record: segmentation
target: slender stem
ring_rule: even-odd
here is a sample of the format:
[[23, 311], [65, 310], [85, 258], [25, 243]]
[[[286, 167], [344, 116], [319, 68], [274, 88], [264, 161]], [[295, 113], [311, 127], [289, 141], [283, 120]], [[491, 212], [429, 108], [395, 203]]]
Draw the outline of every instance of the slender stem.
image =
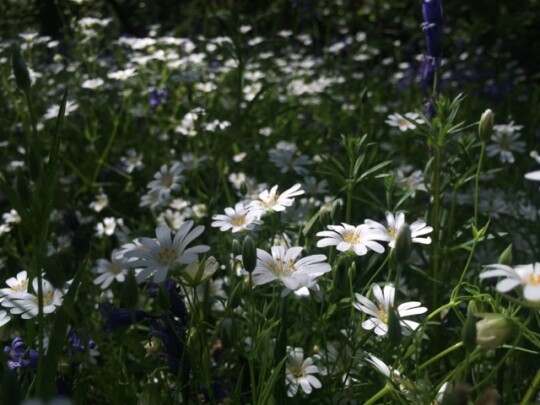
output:
[[392, 389], [391, 385], [388, 382], [383, 388], [365, 402], [364, 405], [371, 405], [379, 403], [378, 401], [383, 397], [387, 395]]
[[[280, 298], [280, 315], [281, 323], [276, 342], [276, 354], [275, 358], [276, 366], [277, 367], [286, 355], [287, 331], [286, 318], [288, 297]], [[274, 391], [277, 404], [285, 404], [285, 371], [286, 363], [285, 363], [276, 371], [279, 372]]]
[[454, 300], [455, 296], [458, 294], [462, 284], [464, 280], [465, 275], [467, 272], [469, 268], [473, 258], [476, 248], [478, 242], [478, 238], [476, 234], [475, 234], [472, 247], [468, 258], [465, 266], [464, 267], [459, 280], [457, 284], [452, 293], [451, 300]]
[[477, 168], [475, 179], [475, 189], [474, 212], [474, 224], [475, 228], [478, 228], [478, 208], [479, 186], [479, 175], [480, 177], [482, 163], [484, 158], [486, 145], [485, 142], [482, 142], [480, 156], [478, 163]]
[[540, 384], [540, 370], [539, 368], [533, 380], [521, 402], [521, 405], [525, 405], [529, 404], [537, 389]]
[[449, 347], [433, 357], [425, 362], [421, 365], [419, 366], [418, 370], [421, 370], [425, 368], [436, 361], [450, 353], [458, 349], [463, 346], [463, 342], [459, 342]]

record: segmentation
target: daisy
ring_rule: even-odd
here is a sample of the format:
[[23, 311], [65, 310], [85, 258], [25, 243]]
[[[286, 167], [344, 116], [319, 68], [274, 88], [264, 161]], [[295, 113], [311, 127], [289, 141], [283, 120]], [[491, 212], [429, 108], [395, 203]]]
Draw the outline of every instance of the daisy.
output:
[[122, 81], [124, 81], [136, 75], [136, 69], [134, 68], [127, 68], [129, 69], [121, 70], [117, 71], [108, 73], [107, 76], [110, 79]]
[[[386, 212], [386, 218], [388, 226], [386, 228], [377, 222], [367, 219], [365, 223], [373, 227], [381, 230], [381, 232], [387, 232], [389, 237], [389, 247], [394, 248], [396, 239], [400, 228], [405, 224], [405, 217], [404, 213], [400, 212], [395, 215], [390, 212]], [[425, 235], [432, 232], [433, 228], [429, 226], [422, 220], [417, 220], [410, 225], [412, 243], [431, 244], [431, 237], [422, 237]]]
[[336, 246], [336, 249], [342, 252], [354, 251], [355, 254], [359, 256], [365, 255], [369, 249], [379, 253], [383, 253], [385, 248], [376, 241], [386, 241], [390, 240], [388, 233], [379, 228], [374, 228], [367, 224], [363, 224], [356, 227], [342, 222], [342, 225], [328, 225], [329, 231], [322, 231], [317, 233], [317, 236], [324, 238], [317, 242], [317, 247]]
[[327, 263], [323, 263], [326, 259], [326, 255], [315, 255], [307, 256], [298, 260], [297, 259], [303, 249], [302, 247], [293, 247], [286, 249], [282, 246], [273, 246], [270, 254], [263, 250], [257, 248], [257, 263], [253, 273], [253, 283], [256, 285], [263, 285], [277, 280], [283, 283], [286, 288], [282, 291], [282, 296], [286, 296], [291, 291], [304, 293], [307, 288], [312, 289], [317, 289], [315, 279], [330, 271], [332, 267]]
[[150, 192], [156, 191], [163, 197], [168, 197], [172, 191], [178, 191], [181, 187], [180, 183], [185, 179], [181, 174], [183, 170], [183, 165], [178, 162], [174, 162], [170, 169], [166, 165], [162, 165], [161, 169], [154, 176], [154, 180], [150, 182], [147, 186], [150, 190]]
[[113, 250], [110, 261], [103, 259], [97, 259], [97, 267], [93, 268], [92, 272], [99, 275], [94, 279], [93, 283], [100, 286], [103, 289], [107, 289], [113, 281], [124, 282], [129, 266], [123, 259], [122, 255], [119, 255], [117, 250]]
[[186, 221], [180, 228], [172, 241], [171, 239], [171, 230], [167, 225], [163, 225], [156, 228], [156, 239], [150, 238], [140, 238], [138, 241], [141, 246], [124, 253], [124, 257], [133, 260], [129, 261], [130, 267], [143, 267], [144, 269], [137, 274], [136, 278], [139, 283], [149, 276], [153, 274], [153, 283], [160, 283], [164, 281], [167, 276], [168, 271], [181, 264], [190, 264], [198, 259], [197, 254], [207, 252], [210, 248], [205, 245], [198, 245], [187, 249], [187, 245], [203, 233], [205, 227], [199, 225], [192, 230], [193, 221]]
[[499, 155], [499, 159], [501, 163], [507, 163], [511, 164], [515, 162], [515, 158], [512, 152], [516, 152], [521, 153], [525, 152], [526, 142], [517, 140], [520, 138], [521, 134], [507, 131], [496, 131], [494, 126], [494, 133], [491, 137], [491, 139], [494, 143], [487, 146], [486, 151], [488, 156], [493, 157]]
[[[54, 105], [50, 106], [47, 111], [43, 117], [43, 121], [44, 120], [56, 119], [59, 113], [60, 109], [60, 105]], [[65, 110], [65, 116], [67, 116], [71, 113], [75, 111], [79, 108], [79, 104], [74, 101], [70, 100], [69, 99], [66, 103]]]
[[540, 263], [537, 262], [533, 264], [519, 265], [514, 268], [501, 264], [492, 264], [485, 267], [490, 270], [480, 273], [480, 278], [482, 279], [494, 277], [506, 277], [497, 283], [496, 288], [498, 292], [505, 293], [513, 289], [519, 285], [523, 285], [523, 295], [526, 300], [533, 303], [540, 303]]
[[17, 277], [12, 277], [6, 280], [6, 284], [7, 284], [9, 288], [4, 288], [0, 289], [0, 302], [4, 301], [7, 297], [14, 293], [21, 292], [27, 292], [28, 285], [29, 281], [27, 275], [27, 271], [21, 271], [15, 276]]
[[[395, 288], [392, 284], [385, 285], [383, 291], [378, 284], [374, 284], [372, 290], [377, 303], [375, 304], [363, 295], [359, 294], [355, 294], [357, 302], [353, 303], [354, 308], [371, 316], [371, 317], [362, 323], [362, 327], [367, 330], [373, 330], [379, 336], [384, 336], [388, 331], [388, 323], [389, 311], [394, 306]], [[421, 306], [420, 302], [413, 301], [401, 304], [396, 309], [403, 331], [406, 333], [417, 328], [419, 323], [408, 320], [403, 320], [402, 318], [427, 312], [427, 308]]]
[[296, 145], [293, 143], [282, 141], [277, 144], [275, 148], [269, 150], [269, 156], [274, 165], [280, 169], [281, 173], [287, 173], [291, 170], [301, 175], [307, 175], [308, 171], [305, 166], [309, 165], [312, 163], [308, 156], [304, 155], [299, 156], [295, 156], [297, 149]]
[[401, 114], [395, 113], [388, 116], [385, 123], [393, 127], [397, 127], [400, 131], [404, 132], [411, 129], [415, 129], [417, 124], [423, 124], [424, 122], [417, 113], [407, 112], [404, 117]]
[[280, 212], [291, 206], [294, 202], [294, 197], [304, 194], [304, 192], [301, 188], [301, 185], [298, 183], [281, 194], [277, 193], [278, 186], [276, 185], [270, 190], [265, 190], [259, 194], [259, 199], [251, 202], [248, 206], [249, 211], [257, 212], [261, 216], [266, 213], [272, 211]]
[[234, 209], [230, 207], [225, 208], [225, 215], [218, 214], [211, 218], [215, 221], [210, 225], [213, 227], [219, 227], [220, 231], [225, 232], [229, 230], [233, 233], [252, 230], [257, 225], [263, 224], [259, 219], [259, 211], [249, 211], [242, 201], [235, 205]]
[[318, 374], [322, 372], [320, 368], [314, 364], [313, 358], [309, 357], [304, 360], [304, 353], [302, 348], [289, 348], [289, 350], [286, 366], [287, 397], [294, 397], [297, 393], [300, 386], [305, 394], [310, 394], [314, 388], [316, 389], [321, 388], [322, 384], [313, 374]]
[[[37, 294], [38, 290], [38, 279], [36, 278], [32, 280], [32, 286], [35, 294], [24, 292], [15, 292], [8, 296], [6, 300], [2, 304], [3, 306], [12, 308], [10, 310], [11, 314], [21, 314], [22, 319], [30, 319], [38, 315], [38, 298]], [[56, 308], [62, 305], [64, 292], [60, 289], [54, 288], [50, 282], [42, 278], [43, 314], [49, 314], [54, 312]]]

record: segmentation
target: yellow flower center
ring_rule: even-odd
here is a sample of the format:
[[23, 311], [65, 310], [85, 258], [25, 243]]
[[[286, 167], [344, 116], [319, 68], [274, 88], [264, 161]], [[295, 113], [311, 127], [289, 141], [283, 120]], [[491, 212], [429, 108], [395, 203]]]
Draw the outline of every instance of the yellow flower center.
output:
[[161, 179], [161, 182], [163, 186], [168, 188], [172, 186], [173, 182], [173, 176], [169, 174], [165, 174]]
[[410, 125], [410, 121], [406, 120], [408, 119], [402, 118], [399, 121], [399, 126], [402, 127], [408, 127]]
[[540, 285], [540, 274], [531, 273], [529, 276], [528, 281], [525, 283], [531, 285], [536, 286]]
[[289, 370], [292, 375], [297, 378], [299, 378], [305, 375], [304, 370], [301, 368], [297, 368], [293, 366], [288, 368], [290, 369]]
[[24, 279], [26, 280], [23, 280], [17, 284], [9, 288], [15, 292], [26, 291], [28, 283], [28, 279]]
[[177, 255], [176, 251], [170, 248], [164, 248], [162, 251], [157, 254], [157, 258], [158, 262], [162, 265], [171, 265], [177, 259]]
[[360, 235], [354, 231], [350, 231], [345, 234], [343, 238], [344, 241], [351, 244], [357, 244], [361, 242]]
[[390, 238], [394, 238], [395, 232], [396, 234], [396, 229], [394, 227], [390, 226], [389, 227], [388, 225], [387, 230], [389, 234]]
[[237, 215], [232, 218], [232, 224], [235, 226], [241, 227], [241, 226], [245, 225], [246, 221], [246, 219], [245, 215]]
[[270, 264], [270, 269], [279, 277], [280, 277], [284, 275], [288, 275], [295, 271], [296, 269], [294, 265], [294, 260], [290, 259], [286, 261], [280, 258], [276, 258], [273, 263]]
[[379, 307], [379, 317], [383, 323], [388, 324], [388, 315], [386, 312], [384, 307]]
[[[43, 306], [47, 306], [52, 304], [53, 302], [53, 298], [54, 294], [53, 291], [49, 290], [50, 291], [43, 291]], [[38, 296], [33, 297], [33, 300], [37, 305], [39, 301], [38, 299]]]

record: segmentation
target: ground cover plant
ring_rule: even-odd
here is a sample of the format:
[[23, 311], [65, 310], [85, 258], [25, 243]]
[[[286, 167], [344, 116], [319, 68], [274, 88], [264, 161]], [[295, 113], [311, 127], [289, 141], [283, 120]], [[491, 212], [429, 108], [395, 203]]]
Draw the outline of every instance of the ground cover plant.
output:
[[[476, 27], [464, 24], [439, 0], [417, 0], [407, 13], [402, 2], [280, 2], [254, 10], [237, 1], [226, 7], [205, 1], [198, 28], [144, 23], [135, 36], [120, 13], [105, 6], [124, 2], [75, 1], [56, 6], [64, 27], [60, 33], [40, 34], [46, 25], [24, 28], [4, 22], [7, 35], [0, 43], [1, 112], [0, 169], [0, 338], [4, 350], [0, 365], [2, 403], [53, 403], [392, 404], [528, 404], [537, 402], [540, 383], [540, 302], [538, 97], [537, 75], [500, 42], [480, 47]], [[285, 14], [291, 21], [277, 22]]]

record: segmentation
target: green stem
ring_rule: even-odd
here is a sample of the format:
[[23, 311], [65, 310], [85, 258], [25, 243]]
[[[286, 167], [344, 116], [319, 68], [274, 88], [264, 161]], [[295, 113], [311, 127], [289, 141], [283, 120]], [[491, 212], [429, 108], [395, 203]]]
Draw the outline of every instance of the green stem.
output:
[[525, 405], [529, 404], [537, 389], [540, 384], [540, 370], [539, 368], [533, 380], [521, 402], [521, 405]]
[[383, 388], [365, 402], [364, 405], [372, 405], [378, 403], [379, 400], [383, 397], [387, 395], [392, 389], [391, 385], [388, 382]]
[[436, 301], [438, 287], [440, 266], [440, 212], [440, 204], [441, 200], [440, 196], [441, 190], [440, 178], [441, 164], [442, 157], [441, 156], [441, 146], [438, 138], [435, 145], [435, 153], [433, 165], [432, 179], [433, 191], [432, 189], [433, 201], [433, 205], [431, 215], [431, 224], [433, 227], [433, 236], [432, 240], [433, 252], [433, 273], [432, 271], [433, 283], [432, 287], [433, 293], [432, 298]]
[[[281, 322], [276, 343], [276, 351], [275, 362], [277, 368], [286, 355], [287, 331], [286, 318], [288, 297], [279, 297], [280, 301], [280, 315]], [[277, 369], [278, 375], [275, 385], [274, 392], [277, 405], [278, 404], [284, 404], [286, 391], [285, 388], [285, 371], [286, 363], [283, 363], [283, 365]], [[280, 294], [279, 290], [276, 291]]]
[[430, 359], [426, 361], [426, 362], [419, 366], [418, 370], [421, 370], [425, 368], [436, 361], [450, 353], [458, 349], [463, 346], [463, 342], [459, 342], [444, 350]]
[[480, 156], [478, 163], [477, 168], [475, 179], [475, 189], [474, 212], [474, 224], [475, 228], [478, 228], [478, 208], [479, 186], [479, 175], [480, 177], [482, 163], [484, 158], [486, 145], [485, 142], [482, 142]]

